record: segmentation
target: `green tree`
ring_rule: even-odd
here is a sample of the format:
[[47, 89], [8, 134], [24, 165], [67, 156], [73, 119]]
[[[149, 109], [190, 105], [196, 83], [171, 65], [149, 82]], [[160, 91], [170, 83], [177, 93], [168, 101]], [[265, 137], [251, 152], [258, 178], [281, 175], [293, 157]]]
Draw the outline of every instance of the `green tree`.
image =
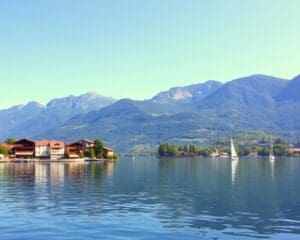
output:
[[167, 144], [165, 143], [161, 143], [159, 146], [158, 151], [158, 155], [161, 156], [165, 156], [167, 153]]
[[274, 154], [277, 156], [286, 156], [288, 151], [287, 146], [283, 144], [277, 144], [279, 145], [275, 145], [274, 148]]
[[184, 145], [183, 150], [185, 152], [189, 152], [189, 147], [186, 145]]
[[15, 141], [16, 143], [16, 139], [11, 137], [10, 137], [6, 139], [5, 143], [8, 144], [13, 144]]
[[103, 144], [101, 140], [97, 139], [94, 141], [94, 148], [93, 148], [95, 156], [101, 158], [103, 157], [103, 151], [104, 153], [103, 148]]
[[169, 157], [170, 156], [177, 156], [178, 153], [177, 148], [176, 146], [172, 145], [168, 145], [167, 148]]
[[196, 147], [194, 145], [190, 145], [189, 148], [189, 152], [194, 153], [196, 153]]
[[96, 157], [94, 149], [93, 148], [89, 151], [90, 153], [90, 157], [91, 159], [95, 159]]
[[5, 156], [9, 155], [9, 150], [3, 146], [1, 144], [0, 146], [0, 154], [7, 155]]
[[178, 152], [177, 147], [174, 145], [170, 145], [167, 143], [162, 143], [159, 145], [158, 152], [158, 156], [177, 156]]

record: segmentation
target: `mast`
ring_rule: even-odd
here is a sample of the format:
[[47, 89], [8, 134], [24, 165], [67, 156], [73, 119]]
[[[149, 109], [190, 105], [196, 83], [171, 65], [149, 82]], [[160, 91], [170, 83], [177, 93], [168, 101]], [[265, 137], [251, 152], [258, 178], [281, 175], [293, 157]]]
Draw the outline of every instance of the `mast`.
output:
[[238, 160], [238, 156], [235, 149], [232, 138], [231, 140], [231, 159], [234, 160]]
[[274, 161], [275, 159], [273, 145], [272, 139], [271, 137], [270, 143], [270, 147], [269, 160]]

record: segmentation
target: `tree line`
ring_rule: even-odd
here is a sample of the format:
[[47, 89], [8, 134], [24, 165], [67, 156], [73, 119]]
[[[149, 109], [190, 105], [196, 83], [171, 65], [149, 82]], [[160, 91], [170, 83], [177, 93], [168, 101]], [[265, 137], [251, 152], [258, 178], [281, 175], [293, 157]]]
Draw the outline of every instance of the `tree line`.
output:
[[[213, 153], [218, 152], [224, 152], [230, 154], [230, 150], [229, 146], [219, 145], [201, 147], [194, 145], [188, 145], [178, 146], [164, 142], [159, 145], [157, 153], [159, 157], [174, 157], [179, 156], [181, 152], [188, 153], [192, 153], [193, 155], [206, 157]], [[260, 156], [268, 156], [270, 151], [268, 145], [262, 146], [259, 145], [255, 146], [247, 146], [237, 145], [236, 149], [239, 156], [247, 156], [251, 153], [256, 153]], [[278, 142], [273, 146], [274, 156], [291, 156], [291, 153], [289, 152], [288, 145], [282, 142]]]

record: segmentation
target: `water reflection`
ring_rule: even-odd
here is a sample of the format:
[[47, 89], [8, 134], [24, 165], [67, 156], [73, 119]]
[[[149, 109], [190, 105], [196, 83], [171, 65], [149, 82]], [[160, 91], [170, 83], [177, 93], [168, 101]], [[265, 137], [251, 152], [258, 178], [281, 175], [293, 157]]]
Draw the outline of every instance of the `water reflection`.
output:
[[274, 179], [274, 175], [275, 165], [275, 161], [269, 161], [270, 165], [271, 175], [272, 182]]
[[234, 160], [232, 161], [231, 162], [231, 179], [233, 184], [234, 184], [237, 173], [238, 163], [239, 165], [239, 160]]
[[[240, 238], [277, 237], [286, 238], [300, 233], [300, 191], [298, 185], [300, 178], [300, 158], [279, 159], [272, 163], [263, 158], [251, 159], [243, 158], [235, 162], [225, 159], [210, 159], [206, 158], [192, 159], [171, 159], [138, 158], [134, 159], [123, 159], [118, 162], [90, 163], [36, 163], [0, 164], [0, 216], [8, 220], [0, 224], [0, 231], [13, 231], [12, 225], [15, 221], [36, 223], [38, 226], [51, 227], [62, 234], [58, 237], [63, 240], [67, 230], [71, 228], [70, 222], [76, 223], [76, 229], [80, 229], [79, 237], [83, 238], [92, 233], [97, 234], [105, 232], [111, 237], [119, 234], [129, 237], [134, 233], [141, 231], [150, 238], [155, 233], [156, 238], [166, 237], [166, 232], [174, 238], [191, 239], [197, 239], [201, 236], [231, 239], [234, 235]], [[35, 234], [42, 234], [42, 230], [36, 229], [30, 236], [34, 239]], [[23, 229], [22, 225], [14, 224], [14, 231]], [[180, 234], [171, 235], [175, 231]], [[55, 223], [60, 222], [60, 227]]]

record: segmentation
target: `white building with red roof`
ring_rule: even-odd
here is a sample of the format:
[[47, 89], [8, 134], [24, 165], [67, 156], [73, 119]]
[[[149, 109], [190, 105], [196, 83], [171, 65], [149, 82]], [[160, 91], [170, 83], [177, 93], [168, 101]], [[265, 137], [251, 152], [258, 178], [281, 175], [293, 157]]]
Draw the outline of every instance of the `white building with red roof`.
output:
[[64, 143], [60, 141], [56, 141], [52, 140], [53, 141], [44, 140], [40, 140], [42, 141], [35, 141], [35, 157], [37, 158], [44, 159], [48, 159], [50, 158], [52, 160], [60, 159], [64, 158], [65, 152]]

